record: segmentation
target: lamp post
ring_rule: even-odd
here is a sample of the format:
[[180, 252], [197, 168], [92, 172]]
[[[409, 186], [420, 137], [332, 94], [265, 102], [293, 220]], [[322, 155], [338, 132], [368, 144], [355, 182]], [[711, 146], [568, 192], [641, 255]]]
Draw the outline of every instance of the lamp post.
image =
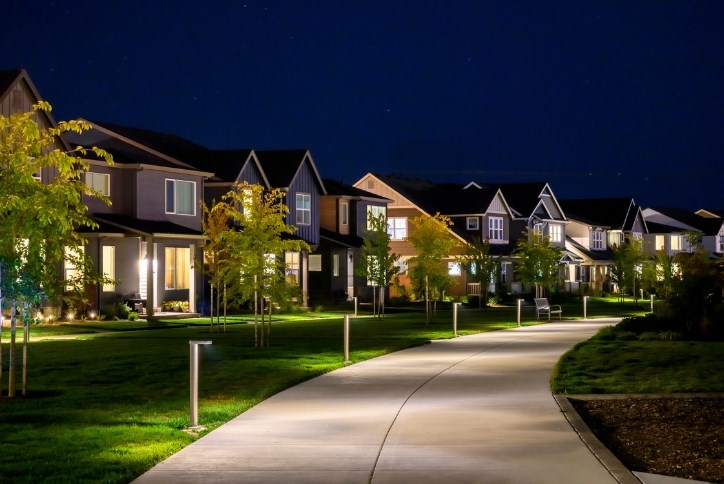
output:
[[346, 314], [348, 315], [344, 315], [344, 323], [343, 334], [344, 338], [343, 347], [344, 359], [344, 363], [349, 363], [349, 349], [350, 327], [350, 315]]
[[583, 296], [583, 318], [584, 320], [587, 319], [587, 301], [589, 297], [590, 296]]
[[523, 299], [517, 299], [517, 322], [518, 326], [521, 326], [521, 314]]
[[190, 424], [189, 429], [199, 429], [198, 420], [198, 345], [211, 345], [213, 341], [207, 340], [189, 340], [190, 348]]
[[455, 302], [454, 304], [453, 302], [453, 329], [454, 337], [457, 337], [457, 330], [458, 312], [458, 308], [460, 304], [460, 303]]

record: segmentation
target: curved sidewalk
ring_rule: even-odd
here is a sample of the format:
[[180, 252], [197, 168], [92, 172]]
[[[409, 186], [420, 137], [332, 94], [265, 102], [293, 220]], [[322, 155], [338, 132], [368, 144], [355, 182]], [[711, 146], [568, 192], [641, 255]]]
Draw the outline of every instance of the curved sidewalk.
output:
[[555, 322], [440, 341], [362, 362], [318, 377], [273, 396], [165, 460], [140, 477], [136, 482], [353, 483], [438, 483], [443, 482], [520, 483], [613, 483], [617, 482], [572, 429], [549, 390], [549, 376], [559, 356], [576, 343], [593, 335], [601, 326], [615, 323], [611, 320]]

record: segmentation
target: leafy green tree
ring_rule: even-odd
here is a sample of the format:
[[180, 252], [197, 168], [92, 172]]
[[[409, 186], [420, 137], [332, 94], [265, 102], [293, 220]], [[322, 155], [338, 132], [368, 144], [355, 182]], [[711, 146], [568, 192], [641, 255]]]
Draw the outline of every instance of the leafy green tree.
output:
[[551, 244], [548, 237], [534, 232], [530, 233], [526, 232], [526, 236], [520, 239], [513, 254], [518, 257], [518, 263], [516, 268], [519, 280], [534, 285], [535, 297], [543, 297], [545, 290], [551, 291], [560, 279], [558, 273], [561, 256], [561, 249]]
[[441, 261], [449, 257], [459, 244], [451, 235], [449, 229], [453, 224], [450, 218], [438, 213], [433, 216], [423, 215], [410, 219], [411, 232], [406, 239], [412, 243], [417, 255], [409, 260], [410, 266], [409, 272], [414, 292], [418, 298], [424, 297], [426, 304], [426, 319], [428, 323], [434, 310], [429, 307], [431, 301], [436, 301], [442, 297], [442, 293], [451, 285], [452, 280], [448, 273], [448, 268]]
[[501, 266], [500, 258], [490, 254], [491, 245], [488, 240], [482, 240], [479, 238], [474, 238], [465, 246], [465, 254], [458, 258], [460, 264], [473, 278], [480, 286], [480, 296], [479, 305], [488, 305], [488, 287], [491, 281], [500, 272]]
[[623, 300], [624, 294], [631, 293], [634, 297], [636, 301], [638, 298], [636, 291], [640, 284], [642, 265], [646, 258], [644, 253], [641, 239], [634, 238], [628, 235], [622, 244], [616, 244], [611, 247], [612, 255], [611, 277], [612, 281], [618, 285], [620, 300]]
[[[26, 390], [27, 360], [27, 326], [32, 319], [32, 310], [44, 300], [59, 302], [66, 282], [60, 267], [66, 259], [75, 267], [76, 275], [68, 284], [85, 287], [90, 283], [106, 278], [94, 271], [84, 252], [65, 248], [85, 246], [86, 240], [76, 229], [96, 226], [88, 216], [82, 196], [93, 196], [110, 203], [108, 199], [85, 184], [81, 176], [89, 167], [89, 163], [78, 156], [86, 155], [88, 151], [79, 147], [67, 152], [59, 141], [62, 134], [68, 132], [81, 133], [92, 128], [89, 123], [80, 120], [62, 121], [55, 127], [41, 128], [36, 121], [38, 112], [52, 110], [48, 102], [38, 102], [31, 112], [16, 113], [8, 117], [0, 115], [0, 232], [0, 294], [3, 305], [9, 308], [11, 316], [8, 395], [15, 396], [15, 360], [17, 321], [22, 319], [25, 337], [23, 375], [23, 395]], [[104, 151], [95, 147], [90, 150], [98, 157], [112, 164], [112, 157]], [[38, 181], [37, 174], [45, 171], [54, 174], [46, 184]]]
[[202, 202], [202, 225], [205, 238], [204, 250], [205, 268], [206, 272], [209, 277], [212, 288], [216, 288], [216, 305], [211, 294], [211, 322], [213, 327], [214, 315], [212, 310], [216, 307], [217, 327], [220, 323], [221, 294], [226, 285], [226, 280], [229, 276], [230, 254], [229, 240], [233, 231], [231, 209], [230, 205], [226, 203], [218, 203], [214, 200], [210, 207]]
[[[310, 251], [309, 245], [302, 240], [291, 237], [296, 231], [296, 227], [285, 223], [289, 209], [284, 203], [284, 193], [280, 190], [264, 191], [262, 186], [245, 182], [234, 186], [222, 199], [228, 205], [230, 218], [237, 229], [229, 234], [227, 247], [229, 256], [228, 268], [225, 272], [230, 294], [240, 301], [253, 301], [256, 315], [257, 309], [263, 307], [264, 297], [270, 305], [274, 301], [285, 301], [300, 294], [296, 281], [286, 275], [288, 270], [284, 261], [286, 252]], [[257, 332], [257, 324], [255, 316], [255, 346], [268, 347], [270, 343], [271, 319], [266, 330], [262, 314], [261, 331]]]
[[375, 316], [383, 317], [384, 313], [385, 288], [390, 285], [392, 279], [400, 270], [395, 264], [400, 255], [391, 252], [389, 245], [391, 237], [388, 231], [386, 214], [373, 215], [369, 214], [368, 227], [364, 232], [360, 261], [355, 270], [356, 274], [367, 278], [373, 284], [373, 291], [378, 291], [377, 301], [373, 310]]

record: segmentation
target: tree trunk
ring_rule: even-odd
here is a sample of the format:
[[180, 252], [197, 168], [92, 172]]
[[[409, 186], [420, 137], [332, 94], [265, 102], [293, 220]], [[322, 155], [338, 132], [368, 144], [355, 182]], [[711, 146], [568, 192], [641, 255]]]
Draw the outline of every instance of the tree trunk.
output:
[[23, 356], [22, 379], [21, 392], [23, 396], [27, 396], [27, 382], [28, 360], [28, 351], [29, 329], [29, 325], [26, 317], [23, 327]]
[[385, 287], [381, 285], [380, 290], [380, 318], [384, 318], [385, 300]]
[[269, 317], [267, 335], [266, 346], [269, 347], [270, 345], [271, 323], [272, 321], [272, 302], [270, 297], [269, 302]]
[[429, 324], [430, 320], [430, 315], [429, 294], [429, 289], [428, 278], [429, 277], [425, 276], [425, 297], [426, 319], [426, 325]]
[[11, 306], [11, 315], [10, 338], [9, 363], [8, 390], [8, 397], [15, 397], [15, 343], [16, 335], [17, 313], [17, 302], [12, 299]]
[[258, 316], [258, 300], [257, 281], [257, 277], [255, 274], [254, 279], [254, 336], [254, 347], [258, 346], [257, 326]]

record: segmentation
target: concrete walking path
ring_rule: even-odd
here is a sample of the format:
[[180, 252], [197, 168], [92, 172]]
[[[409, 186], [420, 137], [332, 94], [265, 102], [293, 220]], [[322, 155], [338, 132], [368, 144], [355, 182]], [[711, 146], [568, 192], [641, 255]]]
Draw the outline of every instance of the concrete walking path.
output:
[[138, 483], [166, 482], [323, 483], [563, 483], [613, 483], [617, 482], [572, 429], [550, 392], [549, 378], [556, 361], [568, 348], [594, 334], [600, 327], [616, 323], [617, 319], [555, 322], [440, 341], [355, 364], [308, 381], [273, 396], [175, 454], [140, 477]]

